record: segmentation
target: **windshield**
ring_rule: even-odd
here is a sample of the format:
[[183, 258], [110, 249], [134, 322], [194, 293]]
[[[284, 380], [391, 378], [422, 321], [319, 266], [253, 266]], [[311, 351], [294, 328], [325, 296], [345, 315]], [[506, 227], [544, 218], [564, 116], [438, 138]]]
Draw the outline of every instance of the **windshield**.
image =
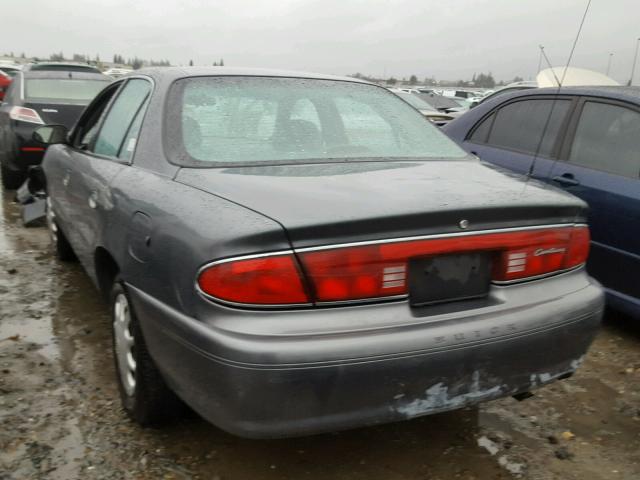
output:
[[33, 103], [71, 104], [78, 105], [87, 105], [106, 85], [110, 83], [110, 79], [100, 80], [66, 79], [27, 79], [25, 83], [25, 101]]
[[433, 108], [437, 109], [444, 108], [456, 108], [460, 106], [458, 102], [451, 97], [445, 97], [440, 95], [434, 94], [420, 94], [420, 98], [428, 104]]
[[168, 129], [177, 134], [179, 141], [168, 141], [167, 146], [175, 162], [187, 166], [213, 166], [221, 164], [237, 164], [288, 163], [308, 160], [321, 161], [345, 161], [358, 159], [463, 158], [466, 154], [418, 112], [383, 88], [351, 82], [305, 79], [262, 77], [203, 77], [180, 80], [171, 89], [169, 102]]
[[420, 110], [432, 110], [432, 107], [427, 103], [421, 99], [417, 96], [413, 94], [405, 92], [396, 92], [397, 95], [410, 104], [414, 107]]

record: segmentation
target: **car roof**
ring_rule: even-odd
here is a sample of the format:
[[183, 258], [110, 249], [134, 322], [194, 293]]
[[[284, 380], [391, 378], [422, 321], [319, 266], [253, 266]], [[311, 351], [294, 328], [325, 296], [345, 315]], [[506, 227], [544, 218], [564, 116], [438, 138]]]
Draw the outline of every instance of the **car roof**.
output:
[[640, 104], [640, 87], [634, 86], [575, 86], [570, 87], [563, 87], [560, 89], [554, 87], [544, 88], [538, 88], [521, 90], [498, 97], [501, 103], [506, 100], [514, 98], [535, 95], [550, 95], [561, 94], [566, 95], [589, 96], [615, 99]]
[[81, 70], [90, 72], [91, 71], [100, 71], [97, 67], [86, 63], [72, 62], [38, 62], [28, 64], [23, 67], [23, 70], [28, 71], [46, 71], [49, 69], [52, 71], [76, 71]]
[[45, 70], [39, 71], [32, 71], [31, 70], [22, 72], [25, 79], [33, 79], [37, 78], [46, 79], [67, 79], [88, 80], [92, 80], [113, 81], [110, 77], [101, 73], [83, 72], [59, 71], [60, 70], [50, 71]]
[[153, 78], [170, 80], [188, 77], [211, 76], [242, 76], [265, 77], [281, 77], [328, 80], [347, 81], [355, 83], [372, 84], [372, 83], [357, 78], [305, 72], [270, 69], [251, 68], [221, 67], [197, 67], [150, 67], [137, 70], [125, 76], [146, 75]]

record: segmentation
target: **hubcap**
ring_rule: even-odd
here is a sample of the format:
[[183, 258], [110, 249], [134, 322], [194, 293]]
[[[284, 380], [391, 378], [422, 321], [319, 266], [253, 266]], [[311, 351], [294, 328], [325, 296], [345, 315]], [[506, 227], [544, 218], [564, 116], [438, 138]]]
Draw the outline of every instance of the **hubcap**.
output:
[[117, 295], [114, 305], [114, 316], [113, 325], [115, 352], [121, 382], [127, 395], [131, 396], [135, 393], [136, 382], [135, 378], [136, 364], [133, 354], [134, 342], [134, 338], [130, 331], [131, 323], [131, 313], [127, 298], [123, 293]]
[[55, 245], [58, 240], [58, 235], [57, 237], [58, 229], [57, 225], [55, 222], [55, 214], [52, 208], [50, 199], [51, 198], [47, 197], [46, 202], [46, 220], [52, 241]]

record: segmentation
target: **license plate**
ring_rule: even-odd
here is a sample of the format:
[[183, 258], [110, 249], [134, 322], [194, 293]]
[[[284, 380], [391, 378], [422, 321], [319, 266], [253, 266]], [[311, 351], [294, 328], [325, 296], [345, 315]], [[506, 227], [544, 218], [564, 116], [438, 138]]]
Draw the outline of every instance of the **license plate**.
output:
[[479, 298], [487, 296], [489, 291], [491, 278], [491, 253], [470, 253], [468, 254], [458, 254], [412, 259], [409, 263], [409, 298], [412, 306], [422, 306], [445, 302]]

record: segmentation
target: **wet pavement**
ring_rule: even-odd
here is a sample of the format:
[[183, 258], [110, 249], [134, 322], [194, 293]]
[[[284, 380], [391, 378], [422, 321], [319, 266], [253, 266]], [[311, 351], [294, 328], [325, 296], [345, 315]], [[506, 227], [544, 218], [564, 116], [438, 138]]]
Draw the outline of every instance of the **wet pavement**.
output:
[[22, 228], [17, 207], [5, 193], [0, 206], [0, 479], [253, 479], [404, 479], [578, 479], [583, 480], [640, 479], [640, 326], [625, 318], [610, 313], [583, 366], [574, 377], [537, 391], [534, 397], [521, 402], [508, 398], [467, 409], [395, 424], [304, 438], [264, 441], [238, 439], [215, 428], [192, 414], [163, 429], [141, 429], [129, 421], [120, 407], [114, 378], [107, 310], [79, 264], [63, 264], [53, 258], [45, 228]]

